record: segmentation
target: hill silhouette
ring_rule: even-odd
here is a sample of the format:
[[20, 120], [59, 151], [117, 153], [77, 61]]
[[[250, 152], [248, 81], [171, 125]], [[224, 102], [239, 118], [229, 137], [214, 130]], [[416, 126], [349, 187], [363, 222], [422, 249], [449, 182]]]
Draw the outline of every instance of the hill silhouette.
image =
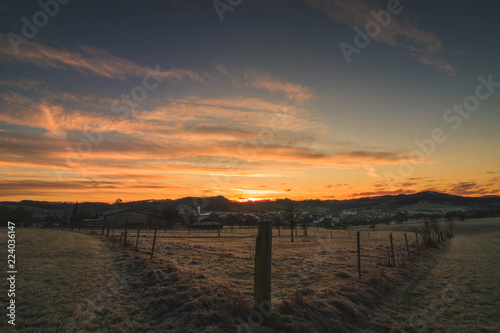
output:
[[[422, 192], [413, 194], [390, 195], [343, 200], [308, 200], [298, 201], [299, 207], [304, 210], [326, 209], [332, 211], [339, 211], [347, 209], [372, 209], [397, 210], [405, 206], [420, 204], [446, 205], [463, 207], [464, 210], [472, 208], [500, 208], [500, 196], [470, 197], [459, 196], [436, 192]], [[236, 212], [241, 211], [269, 211], [282, 210], [285, 199], [279, 199], [275, 201], [238, 202], [232, 201], [222, 196], [212, 197], [186, 197], [173, 200], [169, 199], [159, 200], [145, 200], [126, 202], [121, 207], [134, 210], [153, 211], [164, 204], [170, 203], [182, 209], [197, 210], [198, 205], [202, 211]], [[6, 208], [25, 207], [37, 211], [46, 211], [56, 213], [70, 212], [76, 202], [55, 202], [24, 200], [19, 202], [4, 201], [0, 203], [0, 207]], [[94, 214], [112, 212], [117, 209], [113, 204], [96, 202], [80, 202], [78, 206]]]

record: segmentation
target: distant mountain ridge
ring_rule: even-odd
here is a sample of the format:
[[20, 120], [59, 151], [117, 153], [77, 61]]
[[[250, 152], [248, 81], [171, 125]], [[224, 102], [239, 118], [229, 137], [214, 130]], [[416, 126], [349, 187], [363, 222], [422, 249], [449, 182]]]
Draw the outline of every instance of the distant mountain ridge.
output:
[[[316, 209], [314, 208], [333, 210], [358, 209], [376, 209], [395, 210], [401, 207], [422, 203], [443, 205], [462, 206], [466, 209], [470, 207], [487, 208], [500, 208], [500, 196], [467, 197], [435, 192], [420, 192], [413, 194], [388, 195], [344, 200], [306, 200], [298, 201], [300, 209]], [[198, 206], [204, 211], [266, 211], [281, 210], [286, 199], [279, 199], [275, 201], [235, 202], [221, 196], [200, 198], [188, 197], [178, 199], [150, 200], [145, 200], [125, 202], [121, 205], [125, 208], [135, 210], [154, 210], [163, 204], [170, 203], [182, 209], [196, 210]], [[0, 202], [0, 206], [9, 207], [26, 206], [40, 211], [63, 212], [70, 212], [76, 202], [53, 202], [24, 200], [19, 202]], [[104, 213], [117, 209], [113, 204], [94, 202], [82, 202], [78, 205], [94, 213], [100, 212]]]

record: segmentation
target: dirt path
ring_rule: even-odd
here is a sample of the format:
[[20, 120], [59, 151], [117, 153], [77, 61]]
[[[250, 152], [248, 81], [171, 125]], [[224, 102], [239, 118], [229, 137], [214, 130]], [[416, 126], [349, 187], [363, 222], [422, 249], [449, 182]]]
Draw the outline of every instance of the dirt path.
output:
[[408, 280], [400, 289], [399, 293], [384, 303], [377, 313], [372, 316], [369, 331], [382, 332], [500, 332], [500, 278], [500, 218], [465, 221], [458, 224], [457, 237], [433, 259], [431, 263], [417, 272], [412, 280]]

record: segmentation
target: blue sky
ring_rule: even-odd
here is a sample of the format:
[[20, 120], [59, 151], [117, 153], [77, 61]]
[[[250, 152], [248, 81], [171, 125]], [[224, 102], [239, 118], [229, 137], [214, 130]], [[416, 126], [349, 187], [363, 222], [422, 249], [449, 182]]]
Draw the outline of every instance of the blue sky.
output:
[[[78, 200], [153, 199], [222, 194], [234, 200], [277, 198], [343, 198], [433, 190], [463, 195], [499, 194], [498, 135], [500, 95], [494, 83], [500, 81], [498, 30], [495, 6], [488, 2], [442, 1], [340, 1], [312, 0], [244, 1], [224, 13], [221, 21], [212, 1], [69, 1], [65, 4], [54, 1], [1, 1], [0, 60], [0, 182], [2, 199]], [[366, 33], [366, 24], [375, 26], [373, 13], [395, 8], [388, 25], [373, 34], [368, 45], [353, 53], [348, 64], [340, 44], [355, 46], [356, 27]], [[475, 95], [478, 85], [484, 97], [473, 112], [447, 114], [447, 110]], [[26, 36], [25, 21], [35, 20], [41, 20], [34, 36]], [[436, 128], [447, 139], [429, 146]], [[40, 3], [49, 5], [53, 17], [45, 13]], [[483, 83], [493, 81], [492, 92]]]

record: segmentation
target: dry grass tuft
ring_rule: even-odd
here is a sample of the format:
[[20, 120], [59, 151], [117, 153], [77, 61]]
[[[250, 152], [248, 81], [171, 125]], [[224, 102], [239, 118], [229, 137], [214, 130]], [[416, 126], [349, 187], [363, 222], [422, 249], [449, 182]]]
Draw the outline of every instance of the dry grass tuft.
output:
[[348, 273], [343, 271], [341, 272], [339, 272], [335, 273], [335, 276], [339, 278], [346, 279], [350, 278], [352, 276]]

